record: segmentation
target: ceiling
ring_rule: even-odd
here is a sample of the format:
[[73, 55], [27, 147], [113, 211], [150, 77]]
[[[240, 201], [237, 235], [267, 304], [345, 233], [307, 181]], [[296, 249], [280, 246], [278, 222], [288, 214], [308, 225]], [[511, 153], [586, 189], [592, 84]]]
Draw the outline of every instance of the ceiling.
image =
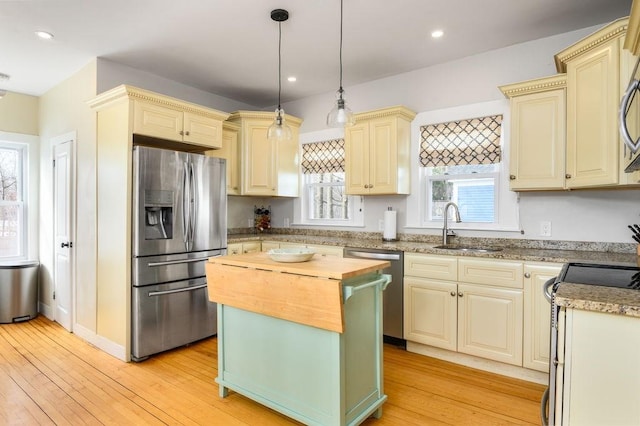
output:
[[[283, 102], [336, 90], [339, 82], [339, 46], [340, 0], [331, 0], [0, 0], [0, 73], [9, 74], [11, 79], [0, 82], [0, 89], [39, 96], [78, 70], [95, 57], [105, 58], [260, 108], [277, 104], [278, 62], [278, 24], [270, 19], [271, 10], [282, 7], [290, 12], [290, 19], [282, 23], [282, 44]], [[429, 66], [486, 51], [608, 22], [629, 14], [632, 0], [344, 0], [344, 85], [347, 90], [349, 86]], [[46, 41], [34, 36], [36, 29], [54, 34], [54, 39]], [[444, 30], [443, 38], [433, 40], [429, 34], [436, 29]], [[290, 74], [297, 77], [295, 84], [285, 80]]]

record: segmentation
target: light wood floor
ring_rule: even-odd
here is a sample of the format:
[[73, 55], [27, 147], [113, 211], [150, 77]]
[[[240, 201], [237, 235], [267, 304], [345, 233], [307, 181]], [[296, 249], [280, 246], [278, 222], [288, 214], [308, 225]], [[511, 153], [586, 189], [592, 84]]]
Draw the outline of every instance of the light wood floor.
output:
[[[293, 425], [297, 423], [235, 393], [224, 399], [218, 398], [218, 387], [214, 380], [217, 374], [217, 342], [214, 337], [180, 349], [157, 355], [142, 363], [124, 363], [97, 349], [41, 316], [25, 323], [0, 325], [0, 424], [23, 425], [141, 425], [152, 424], [187, 425]], [[452, 425], [539, 424], [538, 408], [543, 386], [478, 371], [386, 346], [384, 350], [385, 393], [389, 395], [380, 420], [369, 418], [364, 424], [368, 426], [448, 424]]]

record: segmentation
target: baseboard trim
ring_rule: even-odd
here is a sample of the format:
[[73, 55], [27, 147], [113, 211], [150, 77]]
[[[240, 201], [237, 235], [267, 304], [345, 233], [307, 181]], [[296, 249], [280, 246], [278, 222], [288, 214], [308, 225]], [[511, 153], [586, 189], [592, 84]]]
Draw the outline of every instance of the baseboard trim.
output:
[[105, 337], [98, 335], [93, 331], [79, 324], [74, 324], [73, 328], [76, 335], [84, 340], [116, 358], [126, 362], [130, 362], [130, 354], [127, 354], [125, 347], [107, 339]]
[[473, 368], [493, 373], [544, 385], [548, 384], [549, 374], [517, 366], [510, 365], [465, 354], [450, 351], [418, 343], [407, 341], [407, 351], [451, 362]]

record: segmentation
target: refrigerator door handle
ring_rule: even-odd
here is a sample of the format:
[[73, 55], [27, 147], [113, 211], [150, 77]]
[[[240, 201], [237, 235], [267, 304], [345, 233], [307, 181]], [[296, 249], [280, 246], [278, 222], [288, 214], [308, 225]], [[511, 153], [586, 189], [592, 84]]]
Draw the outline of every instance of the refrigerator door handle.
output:
[[[156, 262], [151, 262], [146, 265], [149, 267], [155, 267], [172, 265], [181, 264], [192, 263], [206, 261], [211, 257], [200, 257], [198, 258], [187, 259], [179, 260], [166, 261]], [[218, 256], [210, 256], [213, 257], [220, 257]]]
[[190, 216], [189, 227], [190, 225], [189, 242], [189, 252], [193, 247], [193, 241], [195, 233], [197, 214], [198, 205], [197, 204], [197, 183], [194, 171], [194, 167], [192, 162], [189, 163], [190, 179], [190, 205], [189, 212]]
[[189, 251], [188, 242], [190, 238], [189, 235], [189, 230], [188, 221], [190, 213], [188, 200], [189, 196], [189, 187], [188, 164], [186, 161], [183, 165], [182, 190], [182, 219], [183, 241], [185, 245], [185, 251]]
[[149, 292], [148, 295], [150, 297], [160, 296], [169, 294], [173, 294], [183, 292], [193, 291], [208, 287], [206, 283], [201, 285], [186, 287], [184, 287], [176, 289], [163, 291], [159, 291]]

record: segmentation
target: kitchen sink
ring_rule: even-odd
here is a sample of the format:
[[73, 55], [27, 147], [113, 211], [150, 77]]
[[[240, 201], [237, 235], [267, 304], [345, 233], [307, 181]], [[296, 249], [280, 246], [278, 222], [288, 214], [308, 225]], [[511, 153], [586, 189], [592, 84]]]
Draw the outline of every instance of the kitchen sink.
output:
[[477, 252], [482, 253], [497, 252], [502, 250], [501, 248], [497, 248], [475, 247], [471, 246], [455, 245], [448, 244], [446, 245], [440, 245], [432, 247], [438, 249], [442, 249], [459, 251], [470, 252]]

